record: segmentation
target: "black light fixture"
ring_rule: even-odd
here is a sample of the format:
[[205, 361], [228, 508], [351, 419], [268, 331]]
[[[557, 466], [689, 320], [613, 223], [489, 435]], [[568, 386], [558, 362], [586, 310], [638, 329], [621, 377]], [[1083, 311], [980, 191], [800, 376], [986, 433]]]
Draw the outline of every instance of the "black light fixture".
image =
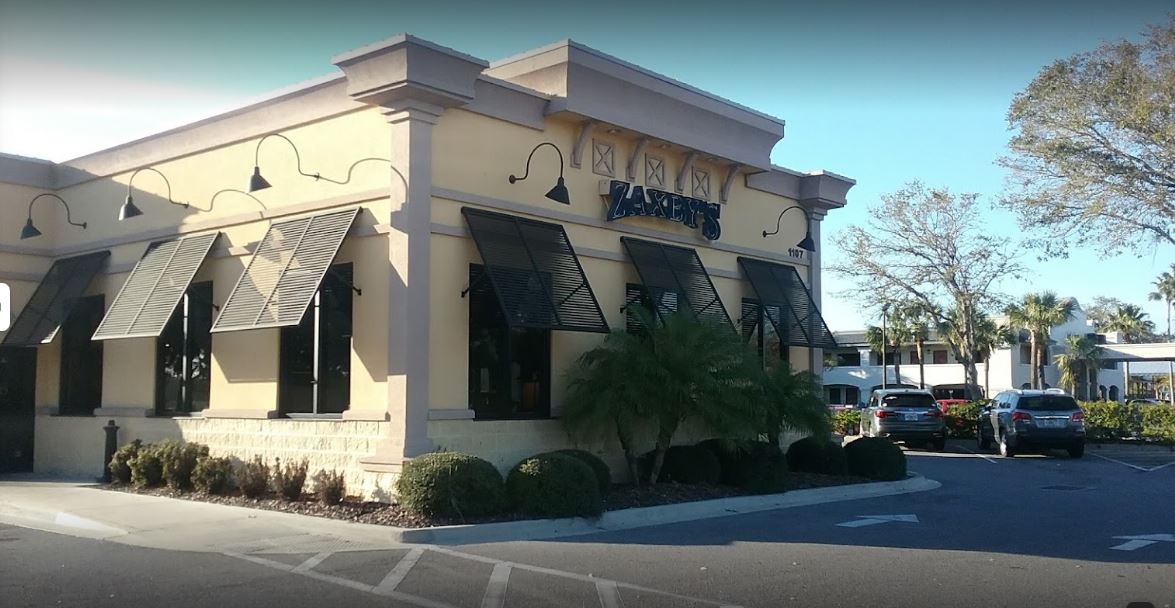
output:
[[177, 202], [173, 200], [169, 181], [163, 173], [153, 167], [146, 167], [134, 170], [127, 184], [127, 193], [124, 204], [120, 208], [118, 217], [119, 221], [139, 216], [144, 213], [134, 204], [132, 193], [132, 184], [135, 177], [140, 171], [151, 171], [159, 175], [163, 180], [167, 188], [167, 198], [169, 203], [187, 208], [190, 204]]
[[801, 249], [811, 252], [816, 252], [816, 247], [811, 232], [811, 218], [808, 210], [800, 206], [794, 206], [786, 209], [780, 213], [774, 231], [763, 231], [762, 236], [765, 238], [779, 233], [780, 229], [780, 223], [783, 216], [789, 211], [796, 209], [800, 210], [804, 214], [806, 221], [806, 232], [805, 237], [796, 245]]
[[255, 162], [253, 172], [248, 185], [248, 192], [251, 193], [272, 187], [270, 182], [261, 175], [259, 164], [259, 153], [261, 145], [265, 140], [271, 137], [276, 137], [286, 141], [294, 151], [297, 171], [300, 175], [341, 185], [349, 183], [354, 167], [363, 162], [376, 161], [391, 163], [389, 159], [371, 157], [358, 160], [353, 163], [348, 170], [346, 179], [341, 181], [325, 177], [317, 173], [309, 173], [302, 170], [299, 151], [294, 142], [287, 137], [279, 133], [272, 133], [264, 136], [259, 140], [255, 149]]
[[32, 220], [32, 209], [35, 202], [43, 197], [49, 197], [54, 198], [59, 201], [65, 206], [67, 215], [67, 222], [71, 225], [81, 227], [83, 230], [87, 228], [87, 222], [77, 223], [72, 221], [70, 208], [67, 202], [58, 195], [51, 193], [43, 193], [34, 197], [30, 202], [28, 208], [28, 218], [25, 225], [21, 231], [20, 238], [21, 240], [38, 237], [43, 234], [36, 228]]
[[555, 149], [559, 157], [560, 165], [560, 173], [556, 185], [549, 191], [545, 195], [548, 199], [568, 205], [570, 204], [569, 192], [566, 186], [563, 173], [564, 159], [560, 149], [554, 144], [550, 142], [543, 142], [535, 146], [530, 153], [527, 160], [525, 172], [522, 177], [517, 177], [513, 174], [509, 175], [508, 180], [511, 184], [527, 179], [529, 172], [530, 163], [536, 151], [543, 146], [550, 146]]

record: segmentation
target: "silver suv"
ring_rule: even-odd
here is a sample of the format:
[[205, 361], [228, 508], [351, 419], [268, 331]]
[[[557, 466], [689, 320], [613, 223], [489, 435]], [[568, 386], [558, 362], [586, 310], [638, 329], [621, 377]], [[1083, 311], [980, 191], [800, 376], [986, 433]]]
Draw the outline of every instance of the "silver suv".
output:
[[917, 446], [929, 444], [933, 449], [941, 451], [945, 446], [946, 431], [943, 415], [931, 391], [919, 389], [883, 389], [874, 391], [861, 413], [860, 434], [865, 437], [879, 436]]
[[977, 422], [977, 444], [980, 449], [989, 449], [993, 443], [998, 445], [999, 453], [1005, 457], [1014, 457], [1017, 453], [1030, 450], [1065, 449], [1073, 459], [1083, 457], [1086, 437], [1084, 413], [1073, 397], [1057, 389], [1041, 390], [1012, 390], [999, 393], [981, 413]]

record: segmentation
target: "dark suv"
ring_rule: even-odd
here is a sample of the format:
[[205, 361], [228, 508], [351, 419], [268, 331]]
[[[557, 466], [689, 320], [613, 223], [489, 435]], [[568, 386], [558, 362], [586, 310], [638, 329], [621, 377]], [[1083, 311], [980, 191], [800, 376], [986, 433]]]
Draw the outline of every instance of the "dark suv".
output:
[[1053, 449], [1065, 449], [1073, 459], [1083, 457], [1086, 435], [1083, 412], [1073, 397], [1055, 389], [1043, 390], [1012, 390], [999, 393], [988, 406], [983, 409], [977, 422], [976, 434], [978, 447], [982, 450], [989, 449], [995, 442], [1001, 455], [1010, 458], [1023, 451]]

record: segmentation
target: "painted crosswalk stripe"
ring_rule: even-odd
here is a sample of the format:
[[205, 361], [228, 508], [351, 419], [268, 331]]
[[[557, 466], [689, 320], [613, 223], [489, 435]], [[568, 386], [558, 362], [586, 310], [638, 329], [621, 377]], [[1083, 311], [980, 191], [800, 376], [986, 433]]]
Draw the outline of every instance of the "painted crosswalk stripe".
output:
[[600, 602], [601, 608], [621, 608], [622, 605], [617, 584], [614, 581], [602, 580], [595, 583], [595, 585]]
[[292, 572], [301, 573], [312, 570], [330, 556], [334, 552], [323, 552], [315, 555], [306, 560], [294, 568]]
[[424, 549], [418, 547], [409, 551], [384, 578], [375, 588], [376, 593], [384, 594], [394, 591], [416, 564], [424, 552]]
[[502, 608], [505, 604], [506, 595], [511, 569], [511, 564], [504, 562], [495, 564], [485, 591], [481, 605], [482, 608]]

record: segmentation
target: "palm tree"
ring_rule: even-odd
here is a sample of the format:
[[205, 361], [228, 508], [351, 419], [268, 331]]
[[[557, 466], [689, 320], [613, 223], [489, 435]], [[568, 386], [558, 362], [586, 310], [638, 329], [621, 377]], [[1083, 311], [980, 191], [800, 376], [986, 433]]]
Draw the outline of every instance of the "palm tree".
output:
[[1084, 383], [1086, 400], [1092, 400], [1093, 387], [1097, 386], [1097, 372], [1100, 366], [1102, 348], [1094, 340], [1087, 336], [1079, 335], [1068, 335], [1065, 341], [1066, 352], [1056, 355], [1055, 362], [1061, 372], [1061, 379], [1060, 384], [1064, 387], [1069, 387], [1071, 394], [1077, 395], [1079, 384]]
[[912, 303], [904, 309], [903, 313], [906, 319], [912, 338], [916, 344], [919, 370], [919, 388], [925, 388], [925, 372], [924, 365], [925, 343], [929, 336], [929, 330], [932, 319], [925, 306], [919, 303]]
[[1147, 319], [1148, 315], [1139, 306], [1132, 304], [1125, 304], [1116, 307], [1104, 327], [1105, 331], [1120, 332], [1125, 343], [1138, 343], [1144, 341], [1149, 335], [1153, 334], [1154, 328], [1153, 322]]
[[648, 481], [655, 484], [674, 435], [684, 422], [693, 421], [722, 437], [749, 436], [759, 432], [763, 389], [758, 381], [763, 372], [760, 360], [729, 327], [700, 322], [687, 311], [664, 316], [660, 324], [647, 309], [637, 309], [648, 332], [636, 336], [617, 329], [601, 345], [583, 354], [569, 372], [568, 391], [562, 415], [564, 425], [571, 434], [587, 435], [616, 432], [635, 483], [640, 482], [636, 441], [637, 431], [646, 426], [655, 430], [655, 450]]
[[991, 358], [996, 350], [1003, 348], [1015, 342], [1014, 332], [1007, 325], [997, 324], [989, 315], [983, 315], [979, 319], [975, 327], [977, 345], [979, 349], [977, 354], [983, 359], [985, 367], [984, 372], [984, 396], [990, 395], [990, 378]]
[[1172, 341], [1172, 330], [1171, 319], [1172, 305], [1175, 304], [1175, 274], [1171, 272], [1175, 270], [1175, 264], [1172, 264], [1172, 270], [1163, 272], [1159, 276], [1154, 282], [1155, 290], [1148, 294], [1148, 299], [1152, 301], [1164, 301], [1166, 310], [1167, 323], [1166, 332], [1166, 340]]
[[1029, 293], [1024, 296], [1022, 302], [1011, 305], [1005, 311], [1012, 326], [1028, 330], [1030, 339], [1031, 383], [1034, 388], [1043, 388], [1044, 368], [1047, 355], [1047, 344], [1051, 329], [1072, 319], [1076, 308], [1076, 302], [1071, 298], [1058, 298], [1054, 292], [1048, 291], [1040, 293]]
[[758, 432], [766, 436], [769, 442], [778, 445], [782, 431], [796, 431], [813, 436], [821, 436], [831, 432], [831, 420], [829, 410], [823, 399], [818, 377], [806, 371], [793, 371], [788, 362], [778, 360], [775, 365], [763, 370], [758, 382], [763, 391], [759, 400], [760, 420]]
[[[900, 371], [901, 364], [900, 355], [902, 347], [909, 344], [915, 340], [916, 330], [909, 313], [917, 305], [906, 302], [891, 305], [882, 313], [885, 317], [886, 325], [883, 338], [883, 331], [881, 327], [875, 326], [869, 326], [866, 330], [866, 340], [873, 350], [877, 352], [894, 353], [898, 356], [888, 356], [887, 360], [892, 361], [894, 366], [894, 383], [898, 384], [902, 383]], [[882, 374], [884, 379], [887, 370], [883, 369]]]

